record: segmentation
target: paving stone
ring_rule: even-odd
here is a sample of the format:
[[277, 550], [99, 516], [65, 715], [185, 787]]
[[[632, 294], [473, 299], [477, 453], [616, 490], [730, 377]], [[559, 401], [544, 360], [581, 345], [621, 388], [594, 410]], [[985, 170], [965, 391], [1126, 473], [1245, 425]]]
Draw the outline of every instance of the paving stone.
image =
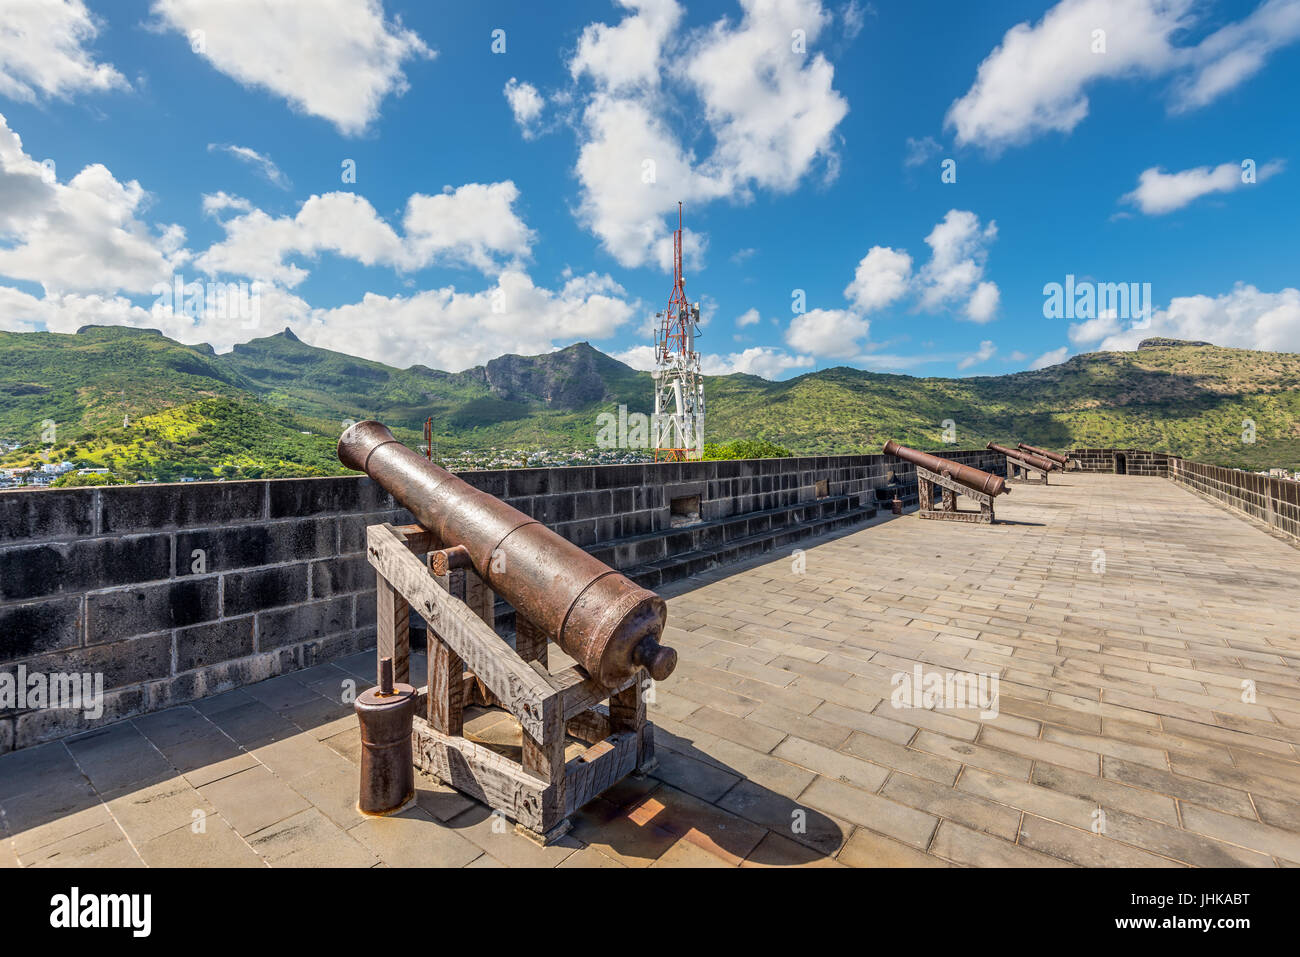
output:
[[149, 867], [266, 867], [265, 862], [231, 826], [217, 814], [207, 815], [198, 831], [193, 824], [177, 828], [139, 845], [139, 855]]
[[364, 845], [389, 867], [463, 867], [482, 855], [483, 849], [460, 835], [455, 829], [445, 826], [417, 805], [394, 815], [364, 819], [346, 832], [355, 840]]
[[887, 766], [870, 763], [852, 755], [797, 738], [792, 736], [783, 741], [774, 752], [775, 756], [806, 768], [820, 775], [869, 791], [875, 791], [883, 784], [889, 773]]
[[563, 868], [586, 868], [617, 869], [625, 867], [611, 858], [604, 855], [594, 848], [587, 847], [577, 851], [567, 857], [557, 866]]
[[273, 867], [370, 867], [379, 862], [377, 856], [316, 809], [312, 807], [247, 836], [249, 845]]
[[666, 785], [657, 789], [629, 811], [628, 818], [635, 824], [664, 830], [695, 844], [706, 852], [737, 866], [760, 841], [766, 829], [731, 813]]
[[894, 772], [881, 791], [881, 795], [899, 803], [1014, 841], [1021, 818], [1021, 811], [975, 797], [947, 786], [899, 772]]
[[175, 773], [170, 763], [156, 747], [129, 722], [121, 722], [107, 728], [69, 739], [67, 745], [78, 765], [98, 791], [106, 793], [134, 785], [151, 784], [171, 777]]
[[138, 867], [144, 864], [119, 826], [111, 820], [21, 855], [22, 864], [29, 867]]
[[1161, 824], [1118, 811], [1107, 811], [1105, 821], [1106, 835], [1116, 840], [1137, 846], [1173, 860], [1200, 867], [1237, 867], [1244, 866], [1267, 867], [1273, 864], [1270, 857], [1179, 828]]
[[156, 784], [138, 788], [128, 788], [114, 794], [104, 795], [110, 812], [133, 843], [138, 846], [179, 827], [191, 824], [196, 818], [196, 811], [201, 815], [210, 815], [215, 811], [210, 803], [183, 777], [178, 776]]
[[306, 809], [310, 803], [264, 767], [256, 766], [200, 787], [199, 793], [212, 804], [240, 835], [244, 837]]
[[866, 827], [922, 849], [926, 847], [938, 821], [933, 816], [827, 778], [818, 776], [801, 797], [800, 801], [833, 817]]
[[997, 867], [1055, 867], [1072, 866], [1063, 860], [1049, 856], [949, 821], [945, 821], [940, 824], [929, 852], [939, 857], [966, 866]]
[[834, 856], [842, 846], [851, 830], [851, 826], [778, 793], [768, 790], [749, 780], [745, 780], [736, 785], [718, 802], [719, 806], [770, 830], [778, 836], [787, 838], [805, 848], [804, 856]]
[[865, 828], [857, 828], [839, 854], [837, 859], [839, 863], [852, 867], [910, 867], [943, 868], [951, 865], [930, 854], [925, 853], [907, 845], [875, 833]]
[[1184, 803], [1181, 808], [1183, 825], [1185, 829], [1281, 858], [1291, 863], [1300, 864], [1300, 835], [1269, 824], [1264, 824], [1229, 815], [1188, 803]]
[[446, 823], [457, 835], [476, 845], [497, 861], [511, 867], [555, 867], [583, 846], [569, 834], [544, 847], [526, 836], [517, 833], [513, 825], [499, 815], [495, 815], [485, 806], [476, 803]]
[[45, 789], [58, 784], [74, 785], [85, 782], [85, 778], [62, 740], [0, 755], [0, 804], [26, 792]]
[[1071, 827], [1026, 814], [1019, 830], [1019, 845], [1083, 866], [1144, 868], [1182, 866], [1175, 862], [1121, 843], [1090, 829]]

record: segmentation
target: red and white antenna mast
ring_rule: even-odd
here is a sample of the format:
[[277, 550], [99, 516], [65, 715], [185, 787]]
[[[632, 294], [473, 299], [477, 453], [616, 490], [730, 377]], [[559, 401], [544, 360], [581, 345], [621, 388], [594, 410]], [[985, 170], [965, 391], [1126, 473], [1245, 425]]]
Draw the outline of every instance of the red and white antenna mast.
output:
[[682, 255], [683, 251], [682, 206], [679, 201], [679, 223], [674, 235], [674, 282], [667, 309], [656, 316], [660, 321], [656, 336], [655, 401], [654, 433], [656, 446], [654, 460], [681, 461], [701, 458], [703, 450], [704, 396], [699, 354], [694, 350], [700, 315], [699, 302], [692, 304], [686, 297]]

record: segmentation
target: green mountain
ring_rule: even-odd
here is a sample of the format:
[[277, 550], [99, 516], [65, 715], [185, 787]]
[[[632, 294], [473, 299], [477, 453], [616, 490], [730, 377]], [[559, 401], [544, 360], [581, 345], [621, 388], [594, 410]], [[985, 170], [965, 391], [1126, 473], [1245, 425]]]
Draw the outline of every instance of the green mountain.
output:
[[[65, 459], [110, 467], [127, 479], [336, 473], [333, 443], [346, 422], [371, 417], [387, 422], [409, 444], [421, 443], [424, 418], [433, 415], [435, 451], [441, 456], [467, 449], [508, 448], [588, 449], [595, 445], [596, 415], [625, 404], [631, 412], [650, 410], [651, 379], [582, 342], [542, 356], [504, 356], [464, 372], [448, 373], [417, 365], [403, 369], [307, 345], [287, 330], [217, 355], [208, 345], [184, 346], [152, 330], [87, 326], [74, 335], [0, 332], [0, 437], [28, 444], [0, 458], [4, 466]], [[1300, 467], [1300, 356], [1157, 339], [1132, 352], [1091, 353], [1043, 370], [999, 376], [951, 379], [879, 374], [839, 366], [778, 383], [745, 374], [706, 378], [709, 441], [764, 440], [808, 455], [878, 450], [888, 437], [926, 448], [939, 448], [949, 419], [959, 447], [1020, 440], [1052, 448], [1075, 446], [1144, 447], [1227, 465]], [[1242, 441], [1247, 421], [1254, 422], [1254, 443]]]

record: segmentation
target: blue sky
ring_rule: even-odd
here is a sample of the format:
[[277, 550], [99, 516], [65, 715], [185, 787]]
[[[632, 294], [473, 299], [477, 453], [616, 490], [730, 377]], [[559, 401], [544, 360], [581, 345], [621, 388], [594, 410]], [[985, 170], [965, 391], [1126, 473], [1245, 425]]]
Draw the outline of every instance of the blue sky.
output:
[[[143, 325], [219, 349], [290, 326], [305, 341], [387, 362], [461, 369], [505, 352], [540, 353], [581, 339], [644, 368], [652, 339], [649, 320], [670, 293], [669, 243], [678, 198], [686, 203], [688, 295], [704, 302], [705, 372], [747, 371], [777, 379], [839, 364], [922, 375], [989, 375], [1050, 364], [1082, 351], [1130, 348], [1148, 334], [1176, 335], [1240, 347], [1300, 351], [1298, 274], [1300, 1], [1078, 0], [997, 3], [764, 0], [453, 4], [333, 0], [271, 6], [240, 0], [51, 0], [5, 14], [0, 59], [0, 329], [70, 331], [90, 322]], [[1072, 275], [1077, 283], [1148, 283], [1153, 310], [1145, 316], [1117, 299], [1070, 319], [1044, 316], [1044, 286]], [[248, 283], [252, 310], [211, 299], [190, 313], [158, 295], [180, 282]]]

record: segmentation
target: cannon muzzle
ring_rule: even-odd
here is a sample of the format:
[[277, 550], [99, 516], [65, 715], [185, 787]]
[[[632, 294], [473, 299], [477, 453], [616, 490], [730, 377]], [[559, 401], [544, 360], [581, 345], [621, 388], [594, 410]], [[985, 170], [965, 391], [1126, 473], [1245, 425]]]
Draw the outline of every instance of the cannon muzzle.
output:
[[1023, 443], [1018, 443], [1017, 448], [1019, 449], [1050, 460], [1056, 463], [1063, 469], [1068, 465], [1068, 458], [1061, 454], [1049, 451]]
[[892, 455], [941, 475], [945, 474], [968, 487], [992, 496], [1010, 492], [1003, 477], [991, 474], [982, 470], [910, 448], [888, 440], [883, 449], [884, 454]]
[[[338, 443], [338, 459], [349, 468], [366, 473], [409, 511], [446, 551], [462, 545], [475, 572], [523, 616], [543, 631], [605, 687], [618, 686], [641, 665], [656, 680], [666, 679], [676, 666], [677, 652], [658, 643], [666, 620], [666, 605], [658, 595], [641, 587], [536, 520], [491, 495], [477, 489], [400, 443], [386, 426], [376, 421], [362, 421], [345, 430]], [[443, 556], [443, 562], [456, 568], [456, 559]]]
[[985, 448], [1009, 456], [1012, 460], [1022, 461], [1043, 472], [1048, 472], [1060, 466], [1051, 460], [1016, 449], [1011, 449], [990, 441]]

